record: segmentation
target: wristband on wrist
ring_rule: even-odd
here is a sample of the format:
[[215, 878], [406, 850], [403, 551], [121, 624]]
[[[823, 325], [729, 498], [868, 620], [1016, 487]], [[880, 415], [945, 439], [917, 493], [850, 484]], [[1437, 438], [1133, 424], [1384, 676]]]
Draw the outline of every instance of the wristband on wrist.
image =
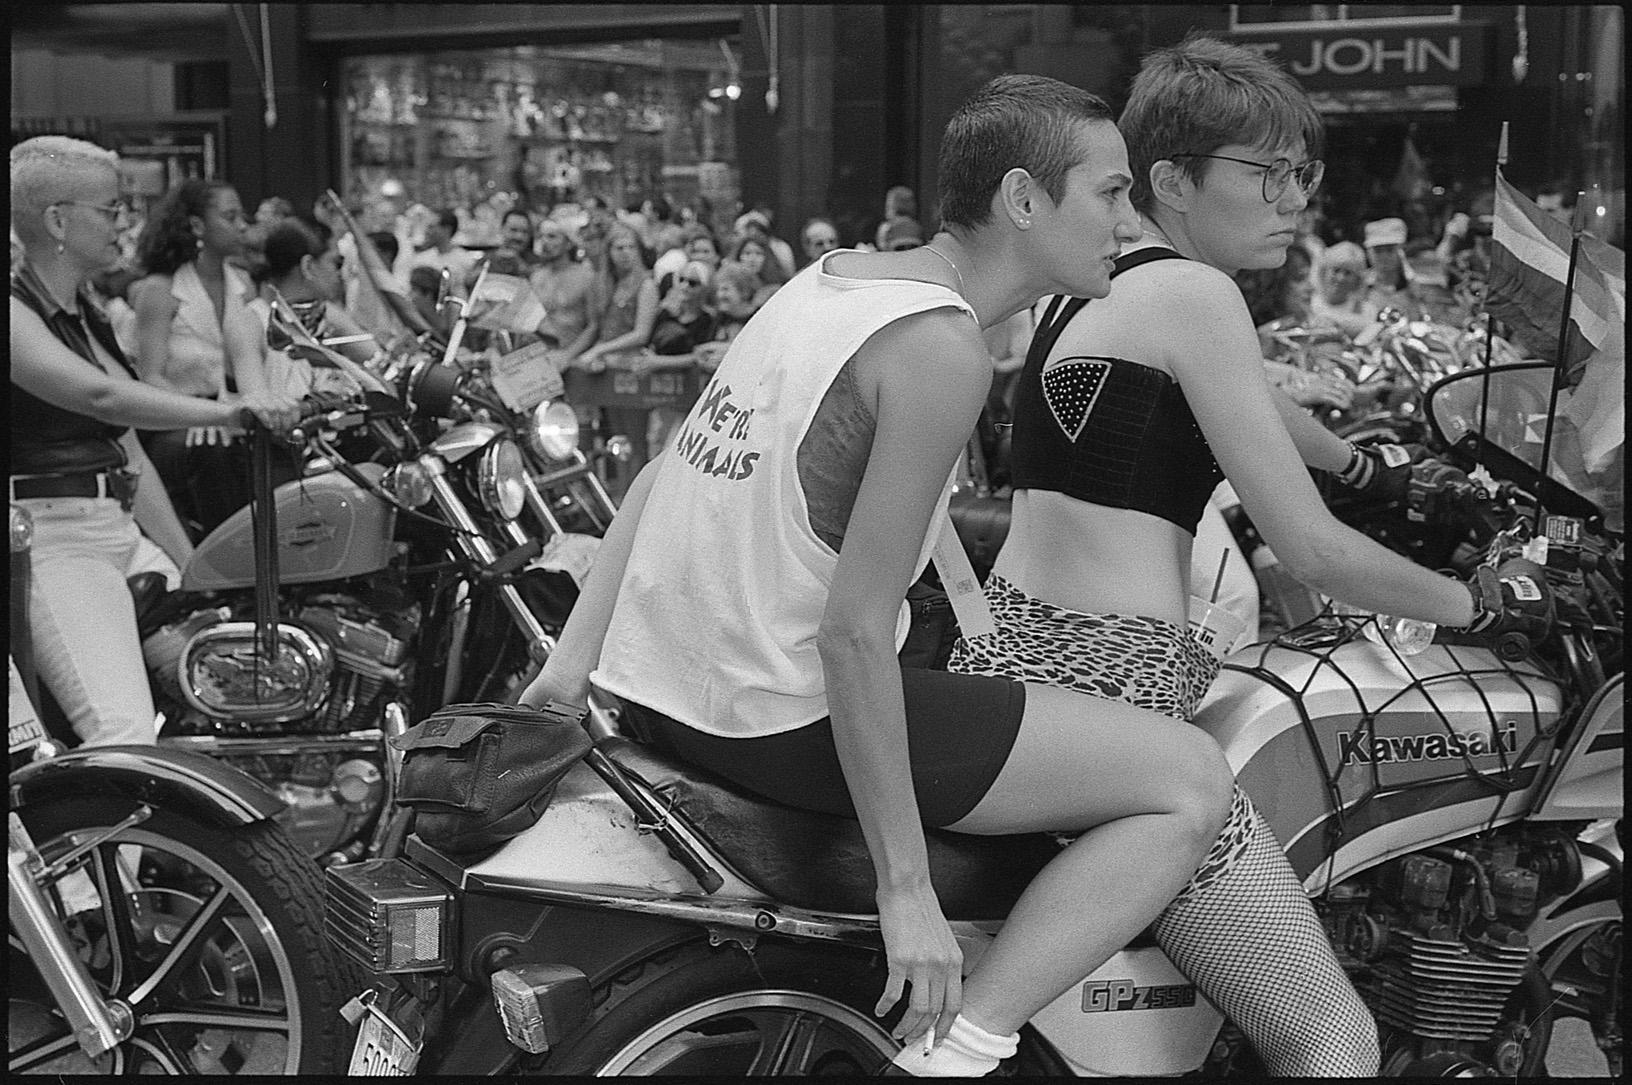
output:
[[1350, 440], [1350, 458], [1345, 467], [1334, 473], [1336, 478], [1345, 485], [1354, 489], [1363, 489], [1370, 481], [1376, 469], [1373, 459], [1361, 448]]
[[1470, 633], [1481, 633], [1497, 620], [1499, 614], [1488, 610], [1485, 605], [1484, 595], [1476, 580], [1462, 582], [1470, 594], [1473, 611], [1472, 619], [1463, 630]]

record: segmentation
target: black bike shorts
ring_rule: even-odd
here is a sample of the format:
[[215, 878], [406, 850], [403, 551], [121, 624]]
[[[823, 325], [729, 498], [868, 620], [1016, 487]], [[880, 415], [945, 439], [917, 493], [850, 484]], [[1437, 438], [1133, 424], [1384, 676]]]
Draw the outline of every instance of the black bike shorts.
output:
[[[1018, 733], [1025, 706], [1025, 685], [1008, 679], [902, 667], [912, 777], [921, 817], [926, 826], [943, 827], [961, 820], [985, 796], [1008, 757]], [[626, 702], [623, 720], [628, 734], [669, 754], [723, 776], [742, 787], [784, 805], [854, 818], [856, 814], [834, 745], [830, 719], [826, 718], [793, 730], [758, 738], [728, 738], [706, 734], [643, 706]]]

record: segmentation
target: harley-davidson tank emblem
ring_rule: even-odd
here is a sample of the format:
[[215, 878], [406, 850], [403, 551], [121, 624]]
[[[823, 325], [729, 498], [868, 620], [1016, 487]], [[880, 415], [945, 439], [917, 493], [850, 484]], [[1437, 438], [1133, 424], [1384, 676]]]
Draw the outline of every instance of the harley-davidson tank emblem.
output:
[[1434, 761], [1503, 753], [1516, 753], [1518, 743], [1518, 727], [1509, 725], [1497, 731], [1438, 732], [1401, 735], [1379, 735], [1370, 729], [1336, 732], [1340, 769], [1356, 764]]
[[294, 525], [287, 530], [281, 533], [280, 544], [286, 547], [297, 548], [311, 546], [332, 539], [336, 535], [338, 530], [336, 526], [324, 520], [318, 519], [304, 521]]
[[1131, 979], [1088, 981], [1083, 986], [1082, 1012], [1091, 1013], [1188, 1007], [1195, 1005], [1197, 988], [1189, 984], [1138, 986]]

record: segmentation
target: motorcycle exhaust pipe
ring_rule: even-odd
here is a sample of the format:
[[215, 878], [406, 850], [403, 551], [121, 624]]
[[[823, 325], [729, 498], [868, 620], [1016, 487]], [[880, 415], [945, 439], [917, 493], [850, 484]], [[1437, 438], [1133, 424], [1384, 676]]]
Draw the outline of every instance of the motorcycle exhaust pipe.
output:
[[[133, 1032], [134, 1016], [124, 1003], [105, 1001], [65, 934], [35, 878], [35, 870], [43, 865], [16, 816], [12, 814], [12, 842], [8, 848], [8, 892], [10, 921], [84, 1054], [94, 1059], [114, 1049]], [[20, 847], [15, 837], [22, 832], [26, 844]]]

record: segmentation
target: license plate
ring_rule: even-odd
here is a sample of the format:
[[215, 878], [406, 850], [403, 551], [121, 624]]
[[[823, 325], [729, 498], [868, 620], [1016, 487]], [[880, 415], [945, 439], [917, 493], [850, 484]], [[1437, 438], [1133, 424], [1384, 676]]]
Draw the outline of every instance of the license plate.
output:
[[348, 1071], [348, 1076], [406, 1076], [414, 1073], [420, 1053], [419, 1049], [385, 1013], [370, 1003], [364, 1008]]
[[8, 722], [9, 754], [31, 749], [44, 739], [45, 734], [14, 661], [7, 659], [10, 666], [9, 687], [9, 713]]

